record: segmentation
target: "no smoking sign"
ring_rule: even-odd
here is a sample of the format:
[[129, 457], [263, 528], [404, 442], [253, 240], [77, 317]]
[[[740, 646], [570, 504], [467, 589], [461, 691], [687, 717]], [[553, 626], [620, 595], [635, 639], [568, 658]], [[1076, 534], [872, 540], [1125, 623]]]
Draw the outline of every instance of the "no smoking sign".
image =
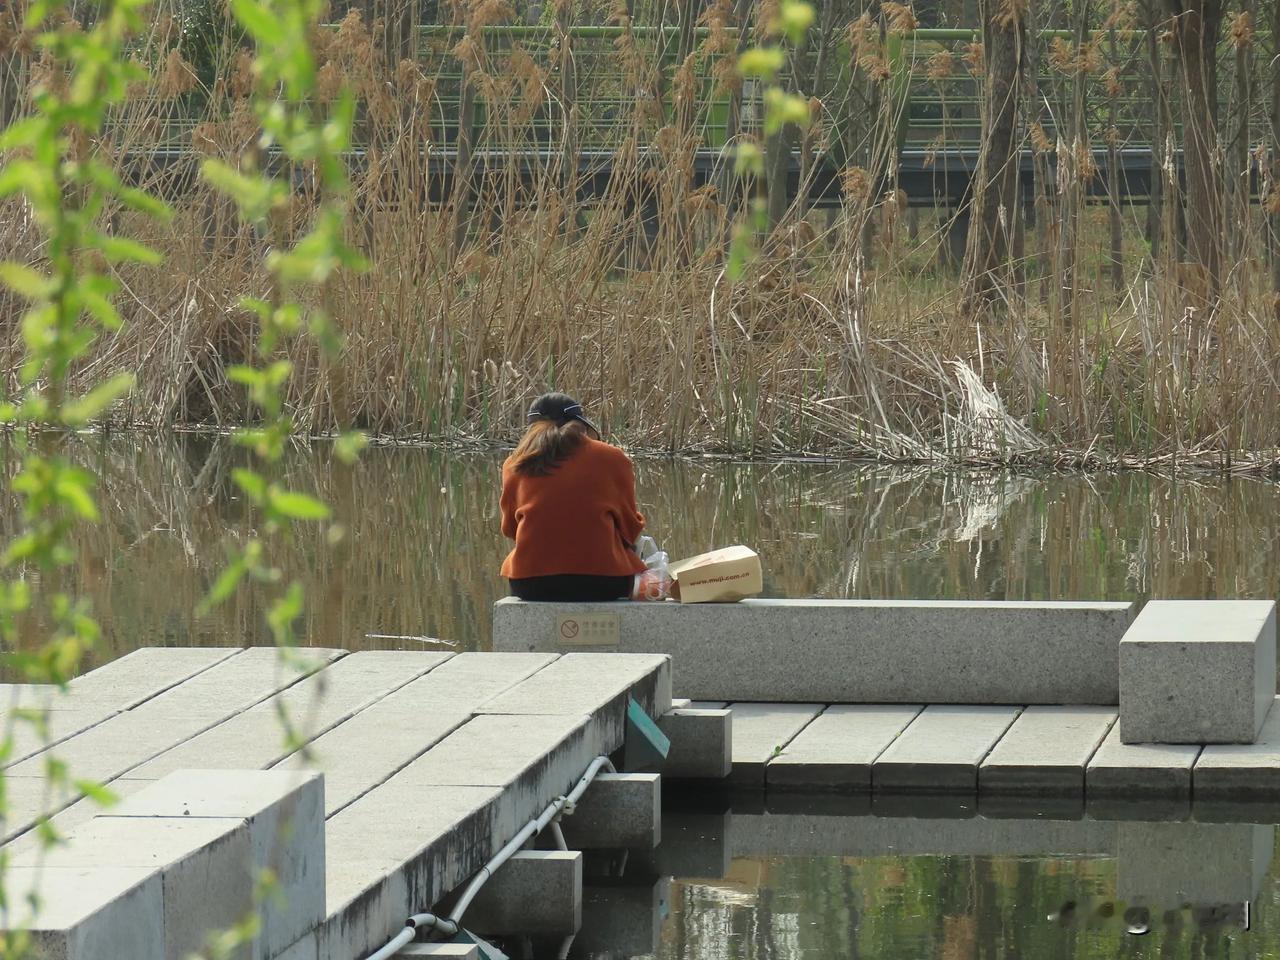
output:
[[618, 647], [620, 638], [620, 622], [619, 615], [615, 613], [586, 613], [558, 617], [555, 622], [554, 638], [558, 646], [585, 647]]

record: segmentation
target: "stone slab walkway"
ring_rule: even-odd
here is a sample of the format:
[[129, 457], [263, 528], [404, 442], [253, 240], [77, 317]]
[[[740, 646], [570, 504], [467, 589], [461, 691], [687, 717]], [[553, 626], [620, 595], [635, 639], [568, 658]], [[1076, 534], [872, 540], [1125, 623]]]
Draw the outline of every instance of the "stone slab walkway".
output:
[[669, 659], [660, 655], [514, 654], [301, 650], [286, 664], [274, 649], [144, 649], [75, 680], [66, 692], [21, 685], [0, 685], [11, 704], [48, 710], [50, 737], [22, 728], [7, 770], [9, 808], [3, 848], [13, 856], [33, 856], [35, 822], [45, 813], [61, 831], [83, 825], [102, 811], [94, 802], [48, 780], [51, 757], [68, 764], [75, 779], [96, 780], [123, 797], [134, 794], [175, 770], [317, 769], [325, 774], [325, 920], [279, 955], [290, 960], [348, 960], [371, 953], [396, 933], [410, 914], [429, 908], [480, 868], [521, 826], [570, 789], [593, 758], [622, 746], [628, 700], [634, 699], [655, 719], [671, 708]]
[[764, 787], [771, 796], [788, 792], [824, 792], [854, 794], [935, 794], [1017, 800], [1031, 798], [1071, 805], [1162, 802], [1183, 805], [1192, 799], [1217, 802], [1280, 801], [1280, 709], [1273, 708], [1255, 745], [1133, 745], [1121, 743], [1115, 707], [1094, 706], [840, 705], [738, 702], [725, 705], [733, 714], [733, 783], [746, 788]]

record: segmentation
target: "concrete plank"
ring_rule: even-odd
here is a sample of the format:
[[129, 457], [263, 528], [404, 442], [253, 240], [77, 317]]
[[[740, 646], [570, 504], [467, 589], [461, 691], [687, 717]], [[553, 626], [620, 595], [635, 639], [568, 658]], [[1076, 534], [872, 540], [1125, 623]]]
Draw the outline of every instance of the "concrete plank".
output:
[[244, 651], [241, 647], [147, 647], [138, 649], [71, 680], [68, 685], [68, 698], [73, 701], [110, 703], [121, 709], [129, 709]]
[[1085, 787], [1085, 768], [1118, 718], [1116, 708], [1094, 706], [1054, 706], [1032, 705], [1022, 713], [991, 751], [979, 769], [979, 793], [996, 794], [1083, 796]]
[[[269, 648], [250, 649], [219, 663], [162, 694], [67, 739], [53, 751], [59, 761], [68, 765], [78, 779], [109, 783], [178, 744], [243, 711], [300, 679], [300, 674], [279, 665], [277, 650]], [[69, 797], [58, 807], [12, 809], [5, 825], [7, 839], [27, 831], [41, 814], [51, 814], [77, 798]], [[48, 751], [33, 755], [10, 768], [8, 775], [19, 778], [44, 776]], [[343, 651], [309, 652], [308, 659], [313, 662], [338, 659]]]
[[1121, 741], [1118, 723], [1112, 727], [1086, 769], [1086, 795], [1090, 798], [1129, 798], [1158, 797], [1169, 800], [1190, 798], [1192, 785], [1192, 771], [1202, 747], [1194, 745], [1126, 744]]
[[[19, 820], [32, 821], [48, 808], [40, 794], [45, 777], [7, 777], [6, 784], [10, 806], [19, 810]], [[49, 816], [49, 824], [61, 835], [109, 810], [90, 797], [75, 798], [76, 794], [72, 791], [62, 798], [62, 802], [75, 801]], [[3, 849], [14, 857], [44, 846], [34, 829], [30, 829], [3, 842]], [[155, 781], [118, 778], [108, 785], [108, 789], [121, 800], [151, 785]]]
[[1022, 711], [1019, 707], [931, 705], [921, 712], [873, 764], [873, 789], [880, 791], [915, 792], [976, 792], [979, 766]]
[[625, 714], [628, 698], [634, 698], [649, 715], [656, 719], [669, 710], [671, 701], [671, 662], [667, 656], [650, 654], [589, 654], [566, 654], [485, 704], [476, 712], [490, 714], [592, 716], [601, 728], [601, 743], [620, 743], [625, 727]]
[[732, 719], [732, 767], [729, 778], [733, 783], [763, 785], [765, 781], [767, 764], [787, 747], [797, 735], [811, 723], [824, 709], [821, 704], [767, 703], [735, 703], [730, 707]]
[[419, 651], [366, 651], [349, 654], [325, 669], [176, 746], [131, 771], [132, 777], [156, 779], [179, 769], [265, 769], [293, 753], [280, 713], [288, 717], [297, 742], [307, 743], [392, 692], [445, 663], [451, 654]]
[[766, 779], [769, 787], [870, 791], [873, 763], [917, 716], [924, 706], [916, 705], [835, 705], [829, 707], [808, 725], [767, 765]]
[[734, 814], [729, 821], [729, 849], [733, 858], [838, 856], [843, 857], [907, 856], [1113, 856], [1115, 851], [1116, 823], [1091, 820], [1011, 820], [974, 817], [964, 819], [797, 814]]
[[123, 711], [134, 707], [161, 694], [209, 668], [243, 652], [242, 648], [143, 648], [71, 681], [64, 691], [53, 685], [12, 684], [0, 686], [0, 707], [35, 709], [48, 712], [43, 727], [24, 721], [16, 723], [13, 730], [13, 745], [3, 765], [9, 767], [94, 726]]
[[1280, 711], [1273, 703], [1255, 744], [1214, 744], [1205, 747], [1196, 761], [1193, 771], [1193, 795], [1196, 800], [1255, 800], [1280, 798]]
[[552, 662], [555, 655], [525, 654], [462, 653], [451, 658], [433, 670], [377, 701], [316, 739], [305, 754], [299, 753], [280, 762], [279, 767], [316, 769], [324, 773], [326, 781], [326, 815], [331, 817], [390, 777], [466, 722], [477, 708]]
[[[327, 917], [318, 934], [319, 960], [343, 960], [367, 954], [386, 942], [409, 914], [434, 903], [469, 876], [554, 798], [567, 792], [597, 754], [613, 752], [622, 742], [622, 728], [612, 723], [608, 710], [620, 694], [624, 699], [637, 683], [635, 665], [613, 664], [613, 655], [596, 655], [554, 676], [554, 683], [525, 687], [559, 660], [496, 697], [506, 702], [502, 711], [478, 713], [422, 755], [330, 818], [327, 825]], [[638, 682], [650, 684], [649, 702], [669, 702], [669, 670], [666, 658], [646, 658]], [[605, 675], [616, 670], [611, 680], [596, 686], [590, 661]], [[532, 695], [535, 689], [541, 697], [561, 697], [562, 703], [550, 706]], [[570, 705], [584, 714], [564, 713]], [[576, 675], [573, 689], [564, 683]]]

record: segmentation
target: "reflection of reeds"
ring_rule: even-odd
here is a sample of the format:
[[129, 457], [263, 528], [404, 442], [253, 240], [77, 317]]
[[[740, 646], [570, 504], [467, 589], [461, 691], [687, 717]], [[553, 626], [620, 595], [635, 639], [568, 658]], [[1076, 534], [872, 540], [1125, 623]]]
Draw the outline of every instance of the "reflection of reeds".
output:
[[[1203, 484], [1138, 474], [1033, 477], [798, 463], [758, 464], [640, 459], [637, 465], [639, 497], [653, 533], [674, 558], [737, 542], [753, 545], [764, 557], [768, 593], [794, 597], [1058, 599], [1273, 596], [1280, 592], [1280, 487], [1255, 481]], [[437, 637], [471, 650], [489, 645], [490, 605], [504, 590], [496, 571], [507, 547], [497, 531], [498, 456], [379, 446], [352, 467], [341, 464], [324, 446], [294, 449], [286, 464], [286, 481], [331, 503], [346, 536], [335, 547], [320, 530], [299, 528], [292, 542], [277, 544], [275, 562], [307, 588], [307, 613], [299, 633], [304, 643], [353, 649], [380, 646], [430, 648], [415, 641], [371, 640], [367, 636]], [[138, 442], [136, 438], [68, 442], [73, 457], [99, 471], [103, 523], [78, 534], [75, 593], [88, 596], [105, 633], [97, 656], [107, 660], [142, 644], [234, 644], [266, 641], [261, 591], [244, 591], [205, 618], [196, 609], [223, 564], [228, 541], [248, 534], [250, 520], [229, 474], [245, 453], [227, 440], [181, 436], [168, 443]], [[0, 510], [0, 536], [13, 534], [15, 510]], [[22, 635], [41, 636], [39, 623], [28, 622]]]
[[[351, 237], [370, 255], [374, 269], [325, 293], [347, 342], [341, 362], [324, 365], [309, 347], [296, 346], [290, 399], [301, 427], [319, 433], [350, 422], [381, 434], [462, 439], [500, 435], [527, 396], [551, 384], [571, 388], [597, 407], [613, 430], [641, 447], [769, 452], [815, 450], [886, 458], [1004, 463], [1197, 462], [1235, 469], [1271, 469], [1266, 451], [1280, 447], [1280, 420], [1271, 404], [1243, 402], [1280, 386], [1280, 331], [1271, 312], [1260, 225], [1243, 230], [1224, 302], [1207, 311], [1177, 248], [1174, 168], [1166, 166], [1166, 216], [1098, 208], [1088, 200], [1095, 148], [1136, 146], [1149, 131], [1141, 114], [1146, 86], [1142, 36], [1126, 26], [1103, 41], [1037, 40], [1042, 76], [1021, 137], [1045, 181], [1054, 156], [1059, 182], [1041, 186], [1036, 226], [1006, 210], [1018, 242], [1015, 284], [997, 322], [974, 324], [959, 311], [955, 265], [941, 264], [955, 209], [905, 210], [894, 177], [908, 87], [942, 110], [926, 141], [931, 161], [974, 139], [983, 85], [983, 50], [964, 41], [915, 43], [907, 6], [831, 11], [785, 81], [813, 99], [815, 124], [791, 138], [806, 183], [828, 168], [843, 187], [835, 210], [773, 204], [774, 230], [743, 283], [725, 281], [724, 247], [745, 196], [761, 187], [733, 174], [729, 143], [706, 187], [692, 189], [695, 148], [726, 128], [734, 144], [756, 140], [759, 103], [731, 71], [738, 15], [753, 4], [711, 4], [700, 24], [655, 31], [662, 16], [642, 3], [612, 12], [620, 35], [576, 36], [568, 5], [542, 27], [512, 33], [510, 6], [490, 0], [453, 5], [453, 32], [414, 33], [396, 8], [373, 28], [355, 12], [316, 34], [320, 108], [346, 83], [360, 96]], [[259, 161], [246, 52], [217, 12], [201, 52], [162, 15], [133, 55], [153, 69], [153, 84], [123, 108], [97, 147], [177, 206], [174, 221], [161, 228], [109, 210], [112, 226], [143, 235], [170, 256], [164, 271], [123, 270], [125, 329], [106, 337], [78, 375], [83, 382], [123, 368], [137, 373], [138, 387], [117, 415], [130, 424], [234, 423], [245, 411], [225, 369], [250, 355], [256, 330], [238, 297], [265, 292], [264, 238], [238, 223], [231, 205], [198, 180], [200, 156]], [[0, 104], [8, 115], [24, 108], [39, 54], [13, 37], [0, 68]], [[19, 202], [6, 201], [0, 255], [30, 260], [41, 245]], [[458, 150], [460, 169], [488, 171], [473, 190], [453, 181], [434, 204], [427, 158]], [[308, 170], [291, 170], [297, 189], [277, 218], [294, 238], [307, 226], [316, 202]], [[0, 294], [0, 358], [9, 390], [22, 344], [15, 301]], [[584, 181], [607, 167], [613, 174], [601, 196], [580, 194]], [[163, 167], [136, 163], [158, 145], [179, 152]], [[537, 153], [528, 176], [492, 157]], [[1179, 132], [1161, 110], [1157, 131], [1176, 151]], [[1230, 102], [1245, 120], [1262, 105]], [[1140, 233], [1153, 230], [1150, 255]]]

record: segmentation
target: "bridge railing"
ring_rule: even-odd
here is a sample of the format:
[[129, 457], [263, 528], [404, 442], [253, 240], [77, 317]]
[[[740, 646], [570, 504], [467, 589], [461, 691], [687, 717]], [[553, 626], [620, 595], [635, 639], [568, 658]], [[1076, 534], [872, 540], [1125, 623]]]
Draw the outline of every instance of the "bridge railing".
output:
[[[692, 78], [679, 76], [680, 34], [675, 27], [579, 26], [566, 32], [576, 80], [569, 86], [559, 74], [563, 56], [559, 31], [548, 25], [493, 25], [469, 34], [461, 27], [431, 25], [418, 28], [417, 54], [420, 70], [434, 82], [424, 132], [434, 148], [447, 150], [458, 143], [464, 79], [461, 55], [471, 61], [472, 145], [477, 150], [556, 150], [571, 132], [576, 151], [610, 151], [636, 130], [651, 133], [675, 117], [676, 87], [691, 80], [694, 103], [687, 116], [704, 149], [722, 150], [728, 138], [730, 95], [722, 81], [737, 38], [733, 30], [720, 32], [717, 52], [709, 52], [712, 29], [697, 27], [691, 39], [695, 53]], [[979, 68], [970, 62], [977, 31], [964, 29], [923, 29], [889, 38], [884, 49], [891, 74], [889, 108], [897, 125], [896, 141], [902, 150], [928, 153], [976, 147], [980, 139], [983, 86]], [[1149, 145], [1153, 122], [1145, 32], [1118, 31], [1090, 35], [1097, 62], [1084, 75], [1085, 126], [1100, 148], [1113, 137], [1125, 148]], [[1076, 79], [1072, 58], [1079, 55], [1066, 31], [1043, 31], [1037, 45], [1035, 87], [1039, 128], [1032, 139], [1053, 144], [1064, 129]], [[851, 88], [852, 54], [847, 37], [832, 50], [828, 77], [819, 79], [817, 94], [829, 118], [852, 108], [840, 101]], [[153, 144], [166, 149], [199, 149], [201, 120], [169, 106], [156, 110]], [[751, 131], [761, 110], [757, 95], [748, 82], [742, 92], [740, 129]], [[362, 113], [356, 132], [357, 142], [368, 129]], [[629, 60], [620, 49], [629, 44], [637, 54]]]

